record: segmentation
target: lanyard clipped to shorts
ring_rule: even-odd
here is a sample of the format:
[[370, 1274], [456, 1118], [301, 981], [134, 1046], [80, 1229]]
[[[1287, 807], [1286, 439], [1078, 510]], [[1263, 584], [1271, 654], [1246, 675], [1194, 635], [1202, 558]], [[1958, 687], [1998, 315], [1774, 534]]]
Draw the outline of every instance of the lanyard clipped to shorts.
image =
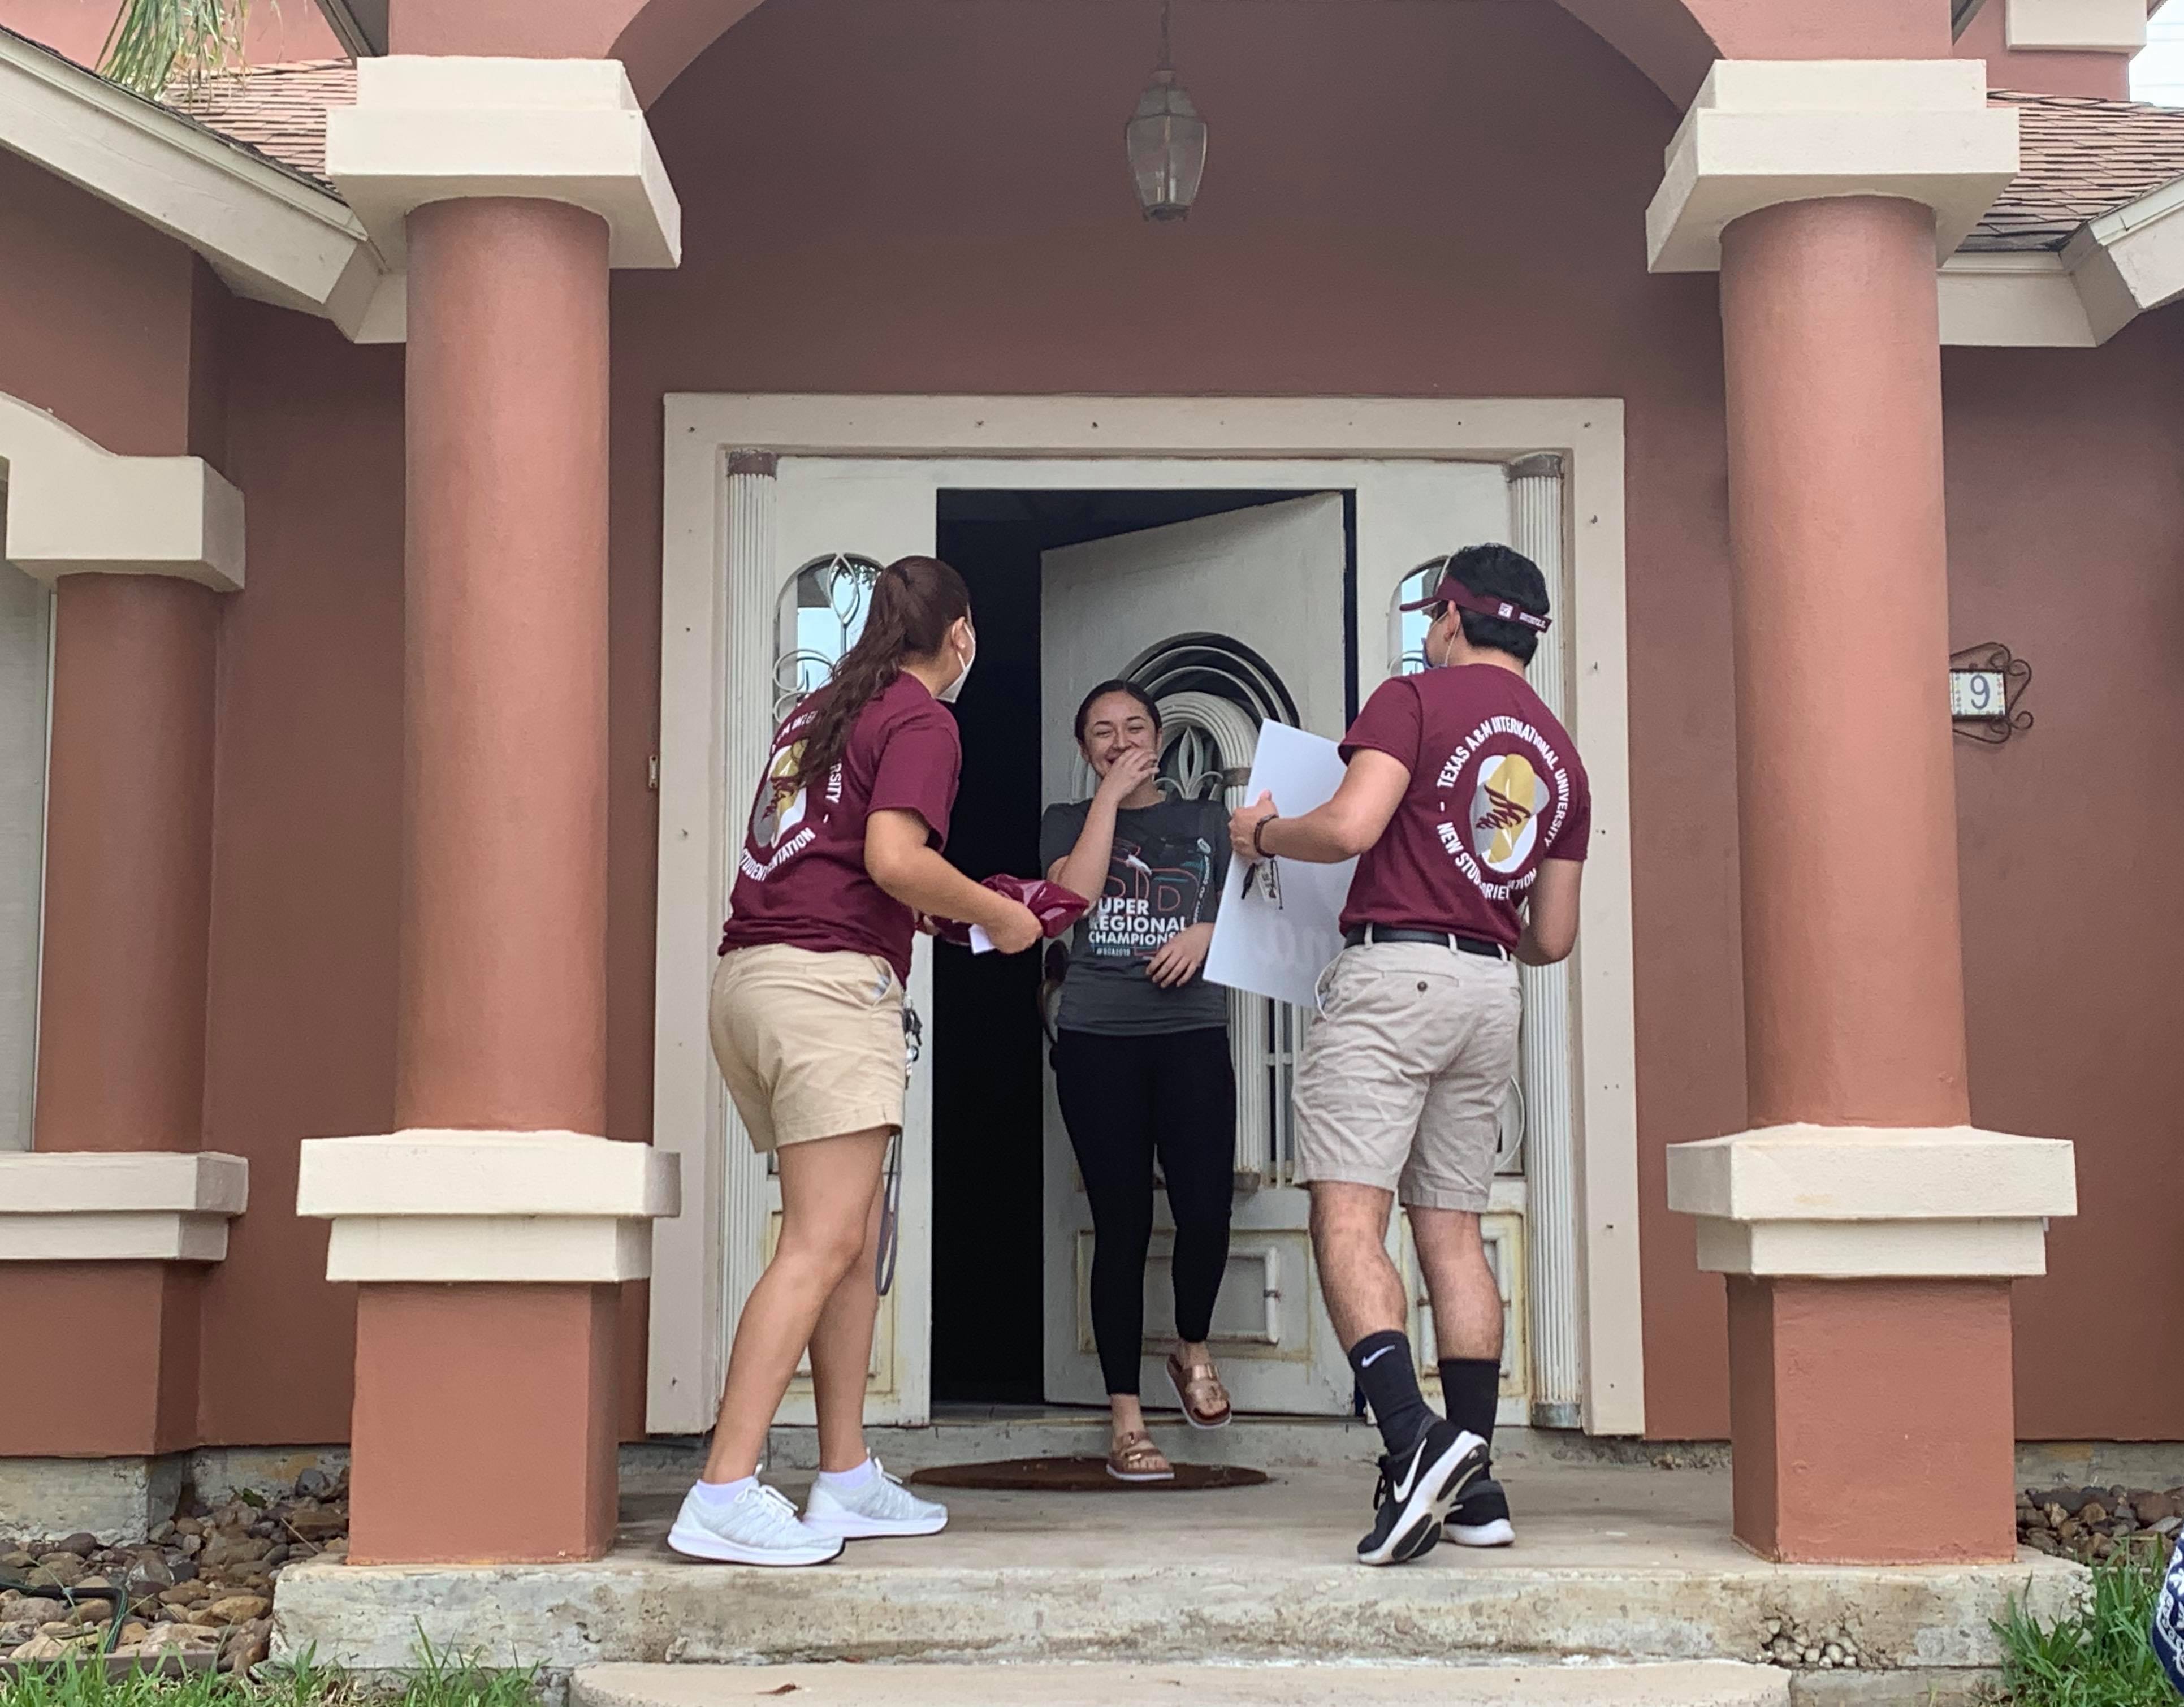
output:
[[[884, 1163], [881, 1223], [875, 1265], [875, 1283], [877, 1293], [883, 1297], [890, 1293], [894, 1277], [899, 1245], [901, 1133], [899, 1129], [891, 1139]], [[922, 1023], [905, 991], [902, 1011], [907, 1085], [922, 1055]]]

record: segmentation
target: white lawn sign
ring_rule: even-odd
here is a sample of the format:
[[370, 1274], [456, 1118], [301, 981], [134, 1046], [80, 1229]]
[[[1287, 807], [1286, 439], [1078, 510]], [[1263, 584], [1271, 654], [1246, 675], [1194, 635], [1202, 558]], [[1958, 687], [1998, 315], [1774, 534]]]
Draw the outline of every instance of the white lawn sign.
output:
[[[1357, 862], [1325, 865], [1272, 858], [1252, 867], [1247, 860], [1232, 857], [1204, 975], [1212, 982], [1317, 1011], [1317, 981], [1343, 947], [1340, 920]], [[1333, 797], [1346, 767], [1335, 742], [1285, 724], [1263, 722], [1245, 797], [1254, 802], [1268, 791], [1283, 817], [1300, 817]]]

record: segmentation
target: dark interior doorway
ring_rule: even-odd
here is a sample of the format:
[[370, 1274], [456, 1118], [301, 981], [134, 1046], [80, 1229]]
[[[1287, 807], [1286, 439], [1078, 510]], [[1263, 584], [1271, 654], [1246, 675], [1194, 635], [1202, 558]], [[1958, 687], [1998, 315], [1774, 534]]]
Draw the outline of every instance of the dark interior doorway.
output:
[[[935, 955], [933, 1046], [934, 1140], [932, 1392], [935, 1403], [1038, 1403], [1043, 1397], [1042, 1047], [1037, 1010], [1038, 956], [976, 956], [944, 947]], [[947, 853], [974, 879], [1000, 872], [1036, 875], [1038, 826], [1041, 814], [1040, 555], [1047, 549], [1299, 497], [1295, 490], [944, 490], [938, 497], [937, 550], [969, 583], [979, 645], [975, 672], [957, 706], [964, 766]]]

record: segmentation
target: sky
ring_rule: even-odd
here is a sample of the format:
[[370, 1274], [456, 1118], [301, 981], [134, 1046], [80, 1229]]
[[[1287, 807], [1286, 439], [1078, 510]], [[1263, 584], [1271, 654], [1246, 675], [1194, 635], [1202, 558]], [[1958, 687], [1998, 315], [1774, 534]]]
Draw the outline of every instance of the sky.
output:
[[2132, 67], [2132, 92], [2135, 99], [2184, 107], [2184, 0], [2170, 0], [2150, 22], [2148, 46], [2135, 59]]

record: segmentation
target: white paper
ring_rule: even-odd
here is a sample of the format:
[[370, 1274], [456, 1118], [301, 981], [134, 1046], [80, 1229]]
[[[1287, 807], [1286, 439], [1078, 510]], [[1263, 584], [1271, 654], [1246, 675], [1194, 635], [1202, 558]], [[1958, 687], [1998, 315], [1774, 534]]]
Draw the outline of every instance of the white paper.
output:
[[993, 951], [994, 946], [989, 934], [983, 927], [974, 924], [970, 927], [969, 936], [969, 946], [972, 954], [983, 954]]
[[[1343, 947], [1340, 922], [1357, 861], [1324, 866], [1286, 858], [1263, 862], [1246, 879], [1249, 861], [1233, 855], [1203, 976], [1210, 981], [1316, 1010], [1318, 979]], [[1263, 722], [1245, 798], [1249, 802], [1270, 791], [1278, 811], [1284, 817], [1298, 817], [1331, 799], [1346, 769], [1335, 742], [1282, 723]]]

